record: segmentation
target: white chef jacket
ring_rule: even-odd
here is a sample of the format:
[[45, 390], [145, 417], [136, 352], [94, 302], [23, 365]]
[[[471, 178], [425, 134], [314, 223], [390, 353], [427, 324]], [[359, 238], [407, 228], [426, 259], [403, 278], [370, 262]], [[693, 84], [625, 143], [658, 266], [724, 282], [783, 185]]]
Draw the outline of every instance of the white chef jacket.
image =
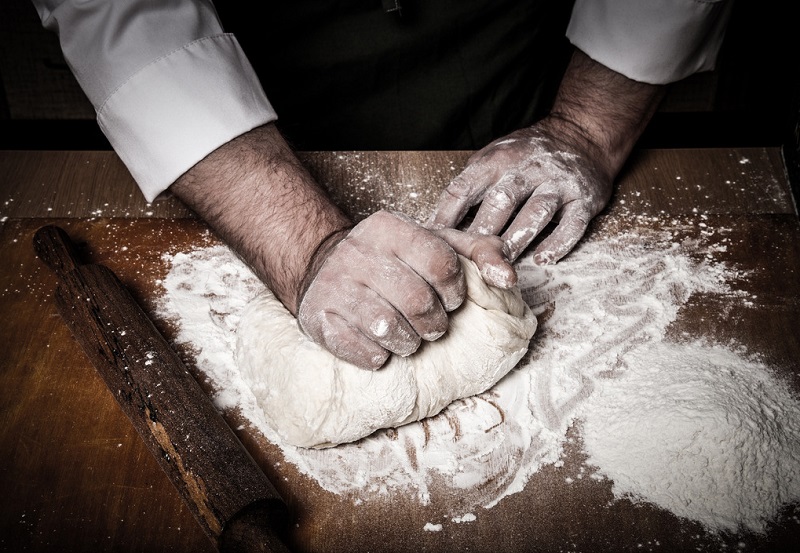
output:
[[[65, 58], [96, 111], [98, 124], [135, 179], [147, 200], [152, 201], [183, 173], [221, 145], [253, 128], [278, 119], [257, 77], [235, 37], [224, 32], [211, 0], [33, 0], [44, 26], [58, 33]], [[712, 69], [720, 46], [732, 0], [576, 0], [567, 34], [570, 41], [592, 58], [634, 80], [657, 84], [672, 82], [698, 71]]]

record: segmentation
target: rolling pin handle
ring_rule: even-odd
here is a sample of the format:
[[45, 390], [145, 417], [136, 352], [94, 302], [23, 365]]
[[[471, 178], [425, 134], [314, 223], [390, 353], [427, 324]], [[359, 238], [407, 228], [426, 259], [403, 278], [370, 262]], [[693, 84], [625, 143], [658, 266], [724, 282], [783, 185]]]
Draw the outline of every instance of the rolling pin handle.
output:
[[[279, 532], [289, 524], [287, 507], [264, 473], [248, 453], [174, 351], [114, 273], [103, 265], [82, 265], [77, 248], [66, 232], [58, 226], [48, 225], [36, 230], [32, 244], [37, 255], [60, 279], [54, 298], [60, 314], [111, 391], [121, 390], [115, 398], [202, 528], [222, 553], [288, 553]], [[151, 397], [147, 391], [162, 385], [172, 393]], [[187, 444], [188, 434], [200, 436], [194, 448]], [[153, 358], [139, 363], [149, 354]], [[157, 411], [161, 417], [150, 418]]]
[[291, 553], [279, 531], [288, 527], [288, 513], [285, 503], [281, 500], [272, 499], [254, 503], [246, 507], [230, 520], [226, 522], [225, 526], [218, 539], [217, 545], [220, 553]]
[[47, 225], [38, 229], [34, 236], [33, 241], [34, 250], [39, 258], [60, 277], [64, 277], [74, 269], [81, 265], [77, 249], [67, 233], [60, 227], [53, 225]]

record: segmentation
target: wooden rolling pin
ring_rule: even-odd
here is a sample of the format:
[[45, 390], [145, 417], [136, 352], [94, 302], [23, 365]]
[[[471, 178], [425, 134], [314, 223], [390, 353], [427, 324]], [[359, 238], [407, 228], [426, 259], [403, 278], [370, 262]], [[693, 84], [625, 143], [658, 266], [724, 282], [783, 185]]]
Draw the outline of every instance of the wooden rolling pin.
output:
[[75, 247], [65, 231], [55, 226], [44, 226], [34, 235], [34, 248], [39, 258], [58, 275], [60, 281], [55, 296], [59, 312], [130, 420], [205, 532], [221, 551], [288, 551], [278, 534], [288, 523], [287, 506], [179, 358], [113, 272], [102, 265], [80, 265]]

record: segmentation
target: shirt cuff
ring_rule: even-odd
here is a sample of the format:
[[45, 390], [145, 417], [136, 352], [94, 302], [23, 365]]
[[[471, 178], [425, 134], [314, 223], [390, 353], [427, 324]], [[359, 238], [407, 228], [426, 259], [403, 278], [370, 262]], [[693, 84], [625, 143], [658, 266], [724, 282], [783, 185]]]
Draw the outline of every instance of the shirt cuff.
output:
[[98, 122], [114, 149], [126, 165], [148, 201], [152, 201], [179, 177], [208, 154], [232, 139], [256, 127], [277, 120], [277, 115], [267, 99], [258, 79], [235, 38], [229, 34], [221, 34], [196, 40], [145, 66], [118, 88], [98, 110]]
[[722, 0], [576, 0], [567, 32], [570, 42], [594, 60], [631, 79], [652, 84], [665, 84], [679, 80], [700, 71], [713, 69], [723, 39], [732, 1]]

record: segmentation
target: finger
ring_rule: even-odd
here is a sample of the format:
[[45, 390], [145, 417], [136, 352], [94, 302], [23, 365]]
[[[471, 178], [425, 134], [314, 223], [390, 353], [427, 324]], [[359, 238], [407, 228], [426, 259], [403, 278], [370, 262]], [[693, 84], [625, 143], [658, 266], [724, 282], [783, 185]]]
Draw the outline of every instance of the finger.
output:
[[[421, 340], [408, 321], [385, 299], [360, 280], [330, 281], [330, 274], [323, 274], [309, 288], [300, 307], [298, 317], [302, 327], [311, 338], [333, 351], [337, 356], [349, 359], [350, 355], [343, 350], [350, 345], [357, 347], [355, 357], [364, 360], [364, 350], [374, 356], [380, 352], [373, 345], [368, 348], [364, 339], [370, 340], [383, 350], [403, 356], [409, 355], [418, 349]], [[333, 273], [340, 274], [346, 272], [340, 268]], [[346, 343], [341, 343], [342, 336], [347, 338]]]
[[472, 260], [477, 266], [484, 281], [493, 286], [504, 289], [509, 289], [517, 283], [517, 275], [511, 264], [507, 261], [504, 251], [504, 243], [499, 237], [492, 235], [487, 236], [463, 232], [453, 229], [443, 229], [435, 232], [438, 236], [442, 237], [457, 253]]
[[454, 178], [446, 188], [442, 191], [432, 214], [425, 224], [426, 228], [435, 229], [455, 227], [464, 217], [470, 208], [479, 203], [488, 184], [492, 182], [494, 170], [482, 163], [475, 163], [466, 167], [459, 175]]
[[399, 239], [395, 238], [392, 243], [393, 253], [400, 260], [434, 292], [444, 310], [448, 312], [453, 310], [460, 306], [466, 296], [466, 284], [461, 265], [455, 251], [442, 239], [426, 229], [419, 226], [414, 226], [407, 229]]
[[[380, 210], [354, 228], [349, 239], [342, 242], [337, 246], [337, 251], [344, 260], [363, 260], [355, 268], [363, 282], [371, 282], [370, 287], [382, 295], [389, 294], [397, 295], [396, 281], [389, 281], [400, 277], [399, 268], [404, 267], [409, 274], [416, 275], [437, 296], [442, 307], [449, 312], [461, 305], [466, 294], [466, 286], [464, 276], [456, 254], [445, 241], [404, 215]], [[344, 270], [355, 269], [351, 261]]]
[[516, 209], [521, 205], [535, 187], [526, 183], [524, 178], [516, 174], [510, 173], [505, 175], [485, 193], [479, 209], [468, 231], [482, 234], [499, 234], [511, 218]]
[[353, 294], [355, 301], [349, 302], [347, 311], [339, 311], [340, 315], [365, 336], [385, 349], [400, 356], [407, 356], [413, 353], [419, 348], [421, 341], [420, 337], [405, 318], [391, 303], [369, 288], [363, 287], [357, 293]]
[[509, 227], [502, 236], [506, 246], [506, 251], [509, 261], [515, 261], [552, 219], [562, 205], [562, 200], [560, 195], [556, 193], [536, 191], [521, 209]]
[[[370, 287], [396, 309], [412, 328], [416, 336], [429, 341], [436, 340], [446, 332], [448, 325], [447, 315], [435, 291], [429, 283], [406, 264], [397, 261], [389, 266], [384, 266], [371, 276]], [[411, 351], [405, 352], [406, 355], [415, 351], [416, 347]]]
[[550, 235], [537, 246], [534, 255], [534, 263], [541, 265], [555, 263], [572, 250], [579, 240], [583, 237], [591, 219], [590, 213], [579, 203], [565, 205], [560, 222]]
[[358, 367], [369, 370], [376, 370], [383, 366], [391, 353], [373, 341], [351, 325], [337, 313], [327, 312], [320, 315], [315, 321], [319, 324], [313, 329], [308, 329], [309, 335], [317, 342], [337, 357]]

